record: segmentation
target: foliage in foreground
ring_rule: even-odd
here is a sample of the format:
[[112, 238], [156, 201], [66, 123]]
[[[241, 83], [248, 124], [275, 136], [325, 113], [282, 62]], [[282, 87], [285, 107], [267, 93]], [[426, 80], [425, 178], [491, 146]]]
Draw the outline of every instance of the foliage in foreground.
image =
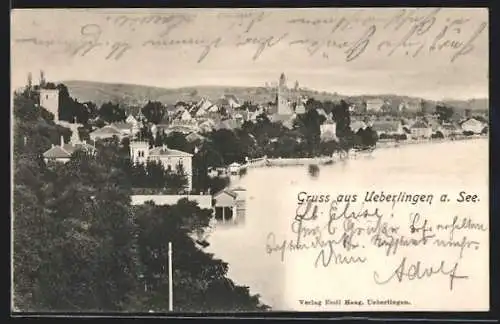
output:
[[[227, 264], [198, 248], [192, 238], [202, 236], [208, 225], [209, 212], [186, 200], [168, 208], [149, 204], [139, 207], [130, 205], [131, 185], [123, 166], [124, 162], [117, 145], [100, 145], [96, 157], [77, 152], [67, 164], [45, 164], [39, 153], [59, 142], [60, 128], [52, 123], [49, 116], [40, 115], [30, 100], [20, 100], [15, 108], [29, 112], [33, 109], [34, 114], [18, 114], [15, 131], [14, 180], [14, 308], [23, 311], [166, 311], [168, 307], [168, 281], [166, 276], [167, 244], [171, 241], [175, 248], [174, 261], [175, 311], [253, 311], [269, 309], [260, 303], [259, 296], [250, 295], [247, 287], [238, 286], [226, 277]], [[43, 133], [32, 126], [43, 125]]]

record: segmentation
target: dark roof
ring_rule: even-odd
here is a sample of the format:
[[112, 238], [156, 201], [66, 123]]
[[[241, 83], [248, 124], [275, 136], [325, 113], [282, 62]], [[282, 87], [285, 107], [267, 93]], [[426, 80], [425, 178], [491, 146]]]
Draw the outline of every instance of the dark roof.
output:
[[74, 144], [66, 143], [62, 146], [54, 146], [42, 154], [46, 158], [69, 158], [75, 151], [79, 150], [92, 151], [96, 149], [92, 146], [88, 144], [84, 143], [80, 143]]

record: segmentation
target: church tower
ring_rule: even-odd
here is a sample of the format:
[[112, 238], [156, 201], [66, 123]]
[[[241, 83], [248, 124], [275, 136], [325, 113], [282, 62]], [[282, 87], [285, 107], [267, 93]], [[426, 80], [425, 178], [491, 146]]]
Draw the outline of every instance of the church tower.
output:
[[282, 73], [279, 80], [277, 92], [277, 114], [280, 115], [289, 115], [293, 114], [288, 99], [288, 91], [286, 81], [286, 77], [284, 73]]

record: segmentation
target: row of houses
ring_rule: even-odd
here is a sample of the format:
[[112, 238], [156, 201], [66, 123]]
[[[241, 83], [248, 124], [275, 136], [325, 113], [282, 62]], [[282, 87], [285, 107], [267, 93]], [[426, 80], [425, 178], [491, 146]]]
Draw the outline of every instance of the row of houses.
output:
[[382, 134], [389, 135], [400, 135], [407, 134], [414, 138], [430, 138], [433, 134], [440, 133], [445, 137], [456, 135], [460, 135], [466, 132], [473, 134], [481, 134], [488, 125], [474, 118], [469, 118], [459, 122], [439, 123], [436, 119], [431, 118], [427, 119], [406, 120], [390, 121], [371, 121], [367, 122], [358, 120], [354, 120], [351, 124], [351, 129], [356, 133], [359, 129], [369, 127], [376, 132], [380, 137]]

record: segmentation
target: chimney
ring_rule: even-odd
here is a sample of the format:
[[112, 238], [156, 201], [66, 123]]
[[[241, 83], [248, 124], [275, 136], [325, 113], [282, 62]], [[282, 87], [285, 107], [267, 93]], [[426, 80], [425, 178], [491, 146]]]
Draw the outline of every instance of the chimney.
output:
[[60, 146], [62, 147], [64, 144], [64, 138], [61, 134], [60, 141]]

